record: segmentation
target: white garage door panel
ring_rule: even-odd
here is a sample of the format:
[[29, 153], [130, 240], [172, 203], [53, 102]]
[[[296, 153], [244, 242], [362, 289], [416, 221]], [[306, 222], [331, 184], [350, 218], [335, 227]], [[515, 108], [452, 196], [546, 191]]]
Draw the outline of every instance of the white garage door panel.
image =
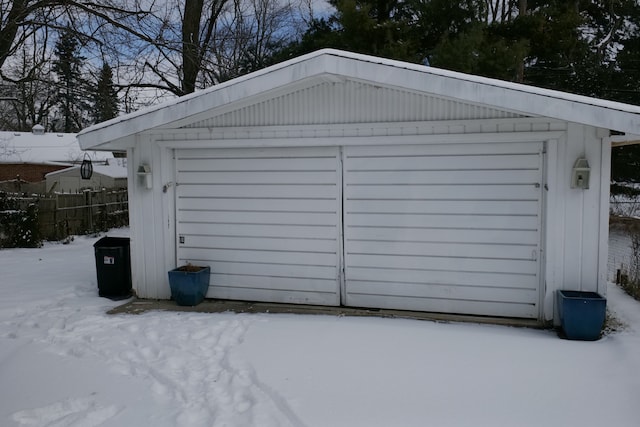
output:
[[203, 182], [222, 184], [250, 184], [254, 185], [267, 184], [292, 185], [292, 178], [298, 184], [323, 184], [337, 181], [337, 172], [289, 171], [277, 172], [273, 171], [265, 172], [241, 171], [236, 172], [198, 171], [191, 173], [183, 173], [183, 181], [180, 182], [181, 185], [197, 184]]
[[532, 170], [523, 170], [515, 176], [511, 170], [461, 170], [455, 171], [429, 170], [427, 171], [404, 171], [406, 172], [392, 171], [373, 172], [365, 171], [352, 171], [348, 174], [345, 174], [345, 184], [379, 185], [383, 186], [390, 185], [438, 184], [456, 185], [454, 184], [470, 184], [483, 183], [488, 185], [503, 184], [507, 185], [520, 184], [534, 184], [539, 177], [538, 171]]
[[336, 189], [334, 185], [272, 185], [268, 184], [254, 185], [212, 184], [189, 185], [181, 191], [181, 196], [186, 197], [224, 197], [247, 198], [261, 198], [268, 194], [272, 197], [286, 198], [301, 198], [308, 197], [309, 194], [313, 194], [315, 198], [330, 199], [335, 198]]
[[339, 304], [339, 240], [342, 214], [341, 201], [339, 149], [333, 147], [322, 148], [258, 149], [217, 149], [176, 151], [177, 182], [177, 224], [178, 242], [178, 263], [202, 263], [213, 267], [208, 297], [219, 298], [335, 305]]
[[537, 157], [530, 154], [506, 155], [494, 155], [487, 153], [480, 155], [470, 155], [462, 152], [460, 155], [440, 156], [428, 154], [402, 157], [395, 156], [377, 157], [370, 156], [352, 159], [349, 164], [349, 171], [389, 171], [404, 170], [408, 171], [417, 170], [498, 170], [527, 169], [536, 169], [536, 163]]
[[469, 215], [437, 215], [399, 214], [383, 214], [351, 215], [348, 222], [351, 227], [388, 228], [430, 229], [434, 228], [463, 230], [468, 229], [503, 230], [538, 230], [538, 216], [503, 216], [493, 215], [489, 216]]
[[274, 289], [259, 289], [251, 287], [244, 287], [235, 284], [231, 286], [221, 286], [211, 287], [206, 297], [210, 298], [251, 301], [282, 302], [287, 302], [303, 304], [320, 305], [338, 305], [330, 302], [335, 298], [335, 292], [326, 293], [318, 292], [299, 291], [284, 289], [280, 290]]
[[351, 280], [366, 281], [376, 281], [391, 282], [395, 281], [413, 283], [426, 283], [460, 285], [501, 288], [526, 289], [535, 290], [538, 286], [536, 274], [502, 273], [480, 272], [456, 272], [455, 277], [448, 270], [390, 269], [386, 268], [356, 267], [351, 266], [349, 271]]
[[377, 227], [366, 227], [352, 226], [350, 233], [350, 237], [357, 241], [365, 241], [369, 240], [386, 242], [387, 241], [418, 242], [430, 241], [439, 242], [462, 243], [478, 243], [513, 244], [519, 245], [524, 244], [537, 244], [538, 235], [537, 231], [531, 230], [490, 230], [468, 229], [440, 228], [426, 228], [408, 227], [404, 228], [394, 227], [385, 228]]
[[248, 263], [255, 262], [277, 264], [282, 264], [304, 266], [308, 265], [313, 266], [335, 266], [337, 262], [337, 257], [335, 254], [315, 252], [284, 251], [276, 249], [262, 251], [238, 249], [237, 250], [226, 248], [195, 248], [189, 246], [189, 236], [186, 237], [185, 244], [179, 244], [180, 260], [184, 262], [202, 261], [207, 263], [217, 261], [243, 262]]
[[228, 223], [224, 224], [216, 223], [191, 223], [182, 225], [182, 232], [186, 234], [200, 235], [204, 236], [255, 237], [289, 238], [304, 239], [325, 239], [334, 240], [338, 237], [335, 225], [319, 226], [306, 226], [266, 224]]
[[[347, 251], [347, 256], [346, 269], [352, 266], [360, 267], [408, 269], [441, 270], [449, 271], [454, 278], [457, 272], [475, 272], [498, 273], [527, 274], [536, 274], [538, 269], [536, 263], [532, 261], [520, 260], [506, 260], [498, 259], [470, 258], [466, 259], [460, 258], [433, 257], [427, 256], [400, 256], [378, 255], [356, 254]], [[351, 278], [348, 273], [347, 279]]]
[[198, 211], [189, 209], [184, 209], [180, 212], [180, 216], [179, 220], [185, 223], [198, 223], [209, 224], [213, 223], [236, 224], [254, 224], [297, 225], [312, 227], [317, 226], [335, 226], [336, 222], [339, 218], [337, 214], [333, 213], [306, 213], [302, 215], [298, 212], [286, 212], [258, 211], [251, 212], [247, 211], [242, 211], [224, 210], [224, 206], [220, 205], [217, 210], [206, 211], [202, 210]]
[[[286, 151], [280, 150], [280, 157], [266, 156], [257, 157], [252, 158], [247, 156], [238, 157], [234, 154], [228, 154], [224, 156], [217, 154], [218, 158], [212, 158], [209, 154], [203, 153], [205, 158], [196, 158], [190, 159], [190, 167], [192, 170], [188, 173], [195, 173], [199, 171], [204, 171], [208, 172], [215, 171], [215, 173], [245, 171], [253, 173], [272, 171], [270, 172], [284, 172], [299, 171], [303, 172], [324, 171], [334, 171], [335, 161], [333, 157], [287, 155]], [[264, 161], [266, 157], [269, 161]]]
[[359, 214], [368, 215], [374, 213], [419, 214], [423, 215], [434, 214], [467, 214], [500, 215], [537, 215], [538, 201], [510, 201], [502, 200], [492, 201], [433, 199], [431, 200], [351, 200], [345, 212], [349, 214]]
[[349, 187], [345, 188], [345, 197], [354, 200], [379, 199], [383, 194], [386, 199], [392, 200], [405, 199], [418, 196], [424, 199], [432, 199], [437, 196], [445, 200], [494, 200], [498, 193], [502, 199], [515, 200], [532, 200], [537, 199], [539, 190], [529, 184], [509, 185], [466, 185], [462, 184], [454, 185], [449, 184], [431, 185], [419, 185], [390, 186], [377, 185], [373, 186]]
[[496, 302], [477, 300], [468, 300], [441, 298], [420, 298], [416, 297], [410, 298], [400, 296], [388, 296], [382, 297], [375, 295], [368, 295], [364, 294], [358, 296], [358, 301], [362, 307], [376, 307], [386, 309], [398, 309], [400, 306], [404, 310], [435, 312], [446, 313], [460, 313], [472, 315], [484, 315], [527, 318], [536, 318], [538, 315], [538, 305], [531, 304]]
[[259, 275], [252, 276], [250, 275], [234, 275], [212, 274], [211, 278], [217, 286], [223, 287], [229, 284], [230, 287], [237, 287], [258, 289], [271, 290], [283, 290], [300, 291], [300, 281], [305, 280], [305, 292], [314, 292], [335, 293], [335, 278], [327, 279], [308, 278], [298, 277], [279, 277]]
[[391, 147], [344, 147], [344, 239], [346, 304], [356, 306], [525, 317], [537, 317], [539, 302], [539, 248], [541, 223], [542, 143], [495, 144], [452, 144]]
[[388, 283], [376, 281], [369, 282], [361, 281], [350, 281], [350, 293], [355, 294], [386, 296], [404, 296], [413, 298], [447, 299], [484, 301], [535, 304], [539, 296], [536, 289], [523, 289], [503, 288], [481, 287], [473, 285], [464, 286], [460, 285], [429, 283], [413, 283], [393, 282], [397, 284], [390, 293]]
[[367, 146], [364, 151], [358, 151], [358, 158], [373, 158], [377, 157], [390, 158], [396, 158], [400, 157], [411, 158], [419, 156], [427, 157], [442, 156], [450, 156], [457, 155], [461, 156], [482, 155], [482, 156], [492, 154], [503, 155], [532, 154], [531, 142], [518, 142], [490, 143], [478, 142], [476, 143], [448, 143], [417, 146], [419, 145], [397, 145], [393, 147], [393, 152], [389, 152], [389, 146]]
[[280, 198], [276, 199], [262, 198], [242, 198], [238, 199], [234, 198], [217, 197], [215, 198], [193, 198], [187, 202], [191, 209], [197, 211], [210, 211], [218, 209], [222, 203], [226, 210], [243, 212], [255, 210], [258, 206], [261, 212], [290, 212], [326, 213], [335, 214], [335, 206], [328, 206], [326, 200], [309, 198], [291, 199]]
[[[275, 250], [285, 252], [287, 251], [299, 253], [309, 253], [334, 254], [336, 244], [335, 240], [329, 239], [288, 238], [272, 237], [223, 236], [200, 235], [194, 235], [189, 238], [190, 246], [194, 248], [209, 248], [207, 249], [219, 248], [235, 250], [250, 250], [261, 251], [259, 250], [271, 251]], [[277, 243], [277, 249], [273, 246]], [[211, 241], [214, 236], [214, 242]]]
[[337, 276], [337, 268], [334, 266], [318, 266], [282, 264], [231, 262], [215, 262], [210, 265], [212, 270], [217, 273], [231, 275], [243, 275], [262, 276], [279, 277], [333, 279]]
[[417, 256], [447, 258], [509, 259], [518, 260], [532, 260], [536, 255], [536, 245], [515, 245], [468, 243], [429, 242], [379, 241], [371, 239], [359, 240], [354, 239], [349, 244], [350, 253], [365, 255], [387, 254], [393, 256]]

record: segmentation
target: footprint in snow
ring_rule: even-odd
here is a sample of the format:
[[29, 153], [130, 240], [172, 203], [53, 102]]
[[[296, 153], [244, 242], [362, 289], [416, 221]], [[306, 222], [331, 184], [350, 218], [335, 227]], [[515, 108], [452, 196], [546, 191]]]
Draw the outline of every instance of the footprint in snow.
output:
[[20, 425], [25, 426], [70, 427], [97, 427], [118, 414], [122, 410], [115, 405], [107, 406], [98, 405], [94, 399], [86, 397], [84, 398], [67, 399], [44, 407], [24, 410], [17, 412], [12, 415], [12, 419]]

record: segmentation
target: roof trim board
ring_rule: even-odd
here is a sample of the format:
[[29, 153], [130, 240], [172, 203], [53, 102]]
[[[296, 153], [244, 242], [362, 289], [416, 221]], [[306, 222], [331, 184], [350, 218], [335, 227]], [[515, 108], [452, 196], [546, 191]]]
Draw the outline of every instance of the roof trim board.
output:
[[95, 125], [81, 132], [78, 137], [82, 149], [105, 149], [110, 142], [130, 136], [143, 131], [179, 123], [183, 127], [190, 119], [202, 119], [204, 114], [216, 108], [257, 96], [262, 99], [288, 86], [304, 84], [309, 80], [319, 79], [339, 83], [347, 79], [354, 79], [371, 84], [397, 88], [515, 112], [524, 115], [546, 117], [629, 133], [640, 134], [640, 107], [509, 82], [470, 75], [441, 69], [330, 49], [324, 49], [284, 62], [201, 91]]

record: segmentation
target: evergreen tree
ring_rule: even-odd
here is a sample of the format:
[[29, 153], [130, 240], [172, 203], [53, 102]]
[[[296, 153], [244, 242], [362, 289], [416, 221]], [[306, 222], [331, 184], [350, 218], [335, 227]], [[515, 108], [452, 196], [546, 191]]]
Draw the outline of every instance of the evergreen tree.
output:
[[616, 60], [614, 75], [610, 89], [609, 97], [623, 102], [640, 105], [640, 33], [626, 40], [622, 44], [622, 49], [618, 54]]
[[58, 78], [58, 88], [56, 101], [62, 116], [62, 124], [57, 124], [55, 130], [69, 133], [81, 130], [83, 126], [83, 116], [88, 110], [86, 91], [86, 84], [82, 78], [82, 64], [86, 58], [81, 55], [79, 42], [71, 28], [68, 27], [62, 31], [54, 49], [55, 60], [53, 62], [53, 70]]
[[449, 34], [443, 36], [436, 46], [430, 51], [429, 60], [430, 64], [437, 67], [478, 75], [510, 81], [521, 81], [521, 65], [529, 50], [529, 41], [525, 38], [512, 34], [506, 24], [498, 24], [488, 25], [478, 22], [454, 36]]
[[96, 83], [95, 91], [92, 95], [93, 113], [93, 118], [96, 123], [102, 122], [116, 117], [118, 113], [118, 97], [113, 82], [113, 72], [111, 67], [106, 63], [104, 63], [101, 70]]

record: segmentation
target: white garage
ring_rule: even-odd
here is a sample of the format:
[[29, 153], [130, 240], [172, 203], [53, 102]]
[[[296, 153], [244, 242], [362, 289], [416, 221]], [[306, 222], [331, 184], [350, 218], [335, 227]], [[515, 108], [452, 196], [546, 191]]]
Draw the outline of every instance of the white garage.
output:
[[133, 283], [140, 298], [170, 298], [166, 271], [187, 262], [212, 266], [210, 298], [381, 308], [528, 318], [544, 321], [554, 319], [553, 300], [557, 288], [606, 292], [609, 167], [611, 142], [640, 139], [640, 108], [405, 63], [325, 49], [168, 103], [121, 117], [82, 132], [78, 137], [83, 148], [128, 151]]

